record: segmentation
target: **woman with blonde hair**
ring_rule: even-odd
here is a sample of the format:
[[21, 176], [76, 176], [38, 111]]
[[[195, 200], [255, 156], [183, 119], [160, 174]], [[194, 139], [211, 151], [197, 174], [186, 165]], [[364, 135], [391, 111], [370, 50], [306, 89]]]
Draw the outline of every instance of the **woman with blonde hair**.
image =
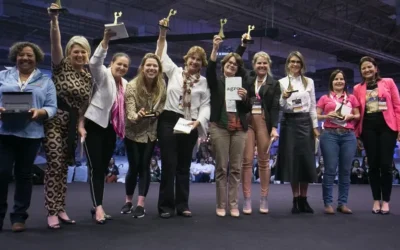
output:
[[127, 81], [124, 77], [128, 71], [130, 63], [130, 59], [127, 54], [119, 52], [113, 55], [109, 67], [104, 66], [104, 61], [107, 55], [109, 40], [116, 34], [105, 28], [102, 42], [98, 46], [90, 60], [89, 65], [95, 84], [95, 88], [88, 108], [85, 114], [85, 128], [87, 132], [87, 136], [84, 144], [90, 176], [89, 180], [90, 186], [90, 192], [93, 204], [91, 212], [97, 224], [103, 224], [112, 217], [106, 214], [103, 207], [104, 181], [109, 163], [115, 149], [117, 135], [120, 139], [125, 137], [125, 110], [124, 97]]
[[[221, 66], [223, 75], [219, 78], [216, 71], [217, 65], [217, 53], [222, 40], [220, 36], [214, 36], [213, 43], [213, 49], [211, 53], [206, 75], [211, 92], [211, 104], [210, 133], [213, 151], [216, 161], [215, 175], [217, 200], [216, 209], [217, 216], [225, 217], [227, 206], [232, 217], [240, 217], [238, 206], [239, 200], [239, 188], [243, 155], [246, 139], [246, 133], [248, 129], [248, 123], [246, 116], [251, 110], [251, 105], [248, 96], [247, 76], [241, 56], [236, 53], [230, 53], [223, 58], [221, 62]], [[237, 93], [242, 100], [226, 100], [225, 89], [226, 79], [232, 77], [242, 77], [242, 87], [237, 90]], [[228, 163], [229, 165], [229, 179], [228, 176]]]
[[65, 54], [63, 54], [61, 43], [61, 38], [58, 21], [58, 13], [49, 11], [52, 9], [59, 9], [58, 5], [53, 3], [50, 7], [48, 11], [51, 21], [50, 37], [51, 41], [52, 77], [57, 93], [57, 105], [58, 107], [56, 115], [45, 123], [45, 130], [44, 147], [46, 154], [47, 162], [47, 166], [45, 174], [45, 206], [48, 212], [48, 225], [50, 229], [60, 229], [59, 220], [65, 224], [75, 224], [74, 220], [70, 219], [65, 210], [65, 202], [67, 187], [66, 183], [67, 179], [68, 165], [75, 165], [75, 150], [77, 143], [78, 135], [85, 138], [86, 134], [83, 122], [84, 114], [88, 105], [92, 87], [91, 78], [91, 74], [84, 67], [89, 61], [91, 50], [87, 39], [81, 36], [75, 36], [70, 39], [65, 48]]
[[[207, 61], [204, 49], [198, 46], [192, 46], [184, 57], [185, 66], [183, 68], [176, 65], [167, 54], [166, 29], [161, 26], [157, 45], [157, 49], [156, 53], [161, 59], [163, 71], [168, 77], [167, 97], [164, 111], [159, 118], [158, 131], [158, 135], [161, 154], [162, 170], [158, 206], [159, 215], [163, 218], [169, 218], [174, 215], [176, 209], [177, 215], [188, 217], [192, 216], [188, 203], [189, 197], [189, 184], [190, 168], [193, 149], [199, 136], [206, 136], [207, 126], [210, 114], [210, 92], [208, 88], [206, 78], [200, 75], [201, 68], [207, 66]], [[189, 121], [187, 125], [193, 126], [190, 134], [175, 134], [173, 129], [180, 117]], [[166, 20], [161, 20], [159, 24], [163, 24]]]
[[294, 51], [288, 55], [285, 66], [287, 76], [279, 80], [281, 87], [282, 94], [280, 100], [280, 104], [283, 110], [283, 114], [280, 126], [280, 135], [277, 164], [277, 179], [286, 182], [290, 182], [293, 195], [293, 202], [292, 213], [296, 214], [301, 212], [308, 213], [314, 213], [307, 200], [308, 183], [313, 183], [316, 179], [315, 141], [319, 136], [314, 83], [312, 79], [304, 76], [306, 70], [304, 58], [300, 52]]
[[[252, 214], [251, 195], [251, 190], [253, 171], [253, 164], [255, 145], [259, 151], [257, 155], [261, 192], [259, 212], [265, 214], [269, 212], [267, 196], [268, 197], [270, 178], [271, 175], [269, 163], [270, 158], [268, 148], [272, 140], [276, 140], [279, 136], [277, 130], [279, 118], [279, 100], [281, 93], [279, 82], [273, 78], [271, 71], [271, 66], [272, 62], [270, 57], [265, 51], [260, 51], [255, 54], [252, 61], [253, 69], [249, 74], [247, 81], [249, 92], [249, 96], [252, 106], [251, 115], [248, 117], [249, 121], [249, 128], [247, 132], [247, 138], [244, 151], [242, 174], [242, 186], [244, 199], [243, 210], [244, 214]], [[245, 51], [246, 45], [243, 41], [245, 34], [242, 38], [241, 46], [238, 47], [237, 53], [242, 56]]]
[[137, 205], [133, 213], [133, 217], [137, 218], [141, 218], [145, 216], [144, 204], [151, 180], [150, 171], [150, 163], [153, 151], [157, 141], [157, 129], [158, 119], [163, 110], [166, 98], [166, 90], [162, 72], [162, 66], [159, 57], [152, 53], [149, 53], [144, 56], [140, 65], [139, 73], [127, 86], [127, 90], [125, 95], [126, 111], [126, 117], [127, 121], [125, 129], [126, 133], [125, 142], [129, 164], [129, 169], [125, 181], [125, 186], [126, 194], [125, 205], [121, 208], [121, 213], [131, 213], [133, 207], [132, 200], [137, 181], [139, 184], [139, 191]]

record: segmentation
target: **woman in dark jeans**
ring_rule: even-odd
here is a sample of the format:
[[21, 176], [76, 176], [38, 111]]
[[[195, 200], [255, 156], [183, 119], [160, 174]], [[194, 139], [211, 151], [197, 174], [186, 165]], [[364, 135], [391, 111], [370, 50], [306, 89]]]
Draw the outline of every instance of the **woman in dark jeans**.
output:
[[[323, 176], [322, 185], [324, 205], [324, 214], [334, 214], [333, 203], [333, 185], [338, 172], [338, 190], [337, 211], [344, 214], [353, 214], [347, 204], [349, 194], [351, 170], [352, 168], [351, 162], [356, 152], [357, 141], [354, 133], [354, 126], [360, 117], [359, 112], [359, 104], [356, 98], [347, 92], [347, 88], [343, 71], [339, 70], [334, 70], [331, 75], [329, 82], [329, 92], [320, 98], [317, 105], [317, 116], [319, 120], [325, 120], [324, 127], [324, 131], [320, 138], [321, 151], [323, 156], [324, 171]], [[337, 119], [335, 116], [340, 108], [343, 119]]]
[[363, 82], [354, 86], [354, 93], [360, 104], [360, 121], [356, 129], [356, 135], [359, 140], [359, 147], [362, 147], [361, 142], [365, 148], [366, 154], [368, 158], [369, 170], [368, 174], [374, 200], [372, 213], [385, 215], [390, 213], [389, 205], [392, 187], [392, 166], [394, 150], [396, 143], [396, 139], [399, 140], [400, 122], [400, 100], [398, 88], [392, 78], [381, 78], [378, 72], [377, 64], [373, 58], [365, 56], [361, 59], [359, 64]]

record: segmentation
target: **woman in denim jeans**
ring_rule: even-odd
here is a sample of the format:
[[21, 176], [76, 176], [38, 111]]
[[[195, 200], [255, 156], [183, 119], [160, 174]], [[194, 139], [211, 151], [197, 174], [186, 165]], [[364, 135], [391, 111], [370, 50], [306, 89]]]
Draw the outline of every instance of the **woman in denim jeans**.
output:
[[332, 193], [336, 172], [338, 166], [339, 180], [339, 191], [337, 211], [346, 214], [352, 214], [352, 212], [347, 206], [348, 195], [350, 183], [351, 167], [351, 163], [356, 152], [357, 142], [354, 131], [355, 124], [360, 117], [359, 108], [359, 103], [353, 95], [347, 93], [346, 88], [346, 83], [344, 79], [344, 73], [340, 70], [336, 70], [331, 73], [329, 84], [329, 94], [322, 96], [317, 104], [317, 112], [318, 120], [325, 120], [323, 133], [320, 137], [320, 141], [321, 151], [323, 156], [325, 168], [322, 185], [323, 189], [323, 198], [325, 207], [324, 212], [327, 214], [334, 214], [335, 212], [332, 206], [333, 200]]

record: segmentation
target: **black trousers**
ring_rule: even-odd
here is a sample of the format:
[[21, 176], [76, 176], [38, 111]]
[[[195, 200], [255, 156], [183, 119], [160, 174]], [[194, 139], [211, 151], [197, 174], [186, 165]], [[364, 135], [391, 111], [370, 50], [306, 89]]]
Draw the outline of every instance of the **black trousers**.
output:
[[125, 137], [125, 143], [127, 156], [129, 164], [128, 172], [126, 176], [125, 183], [126, 196], [132, 196], [135, 190], [137, 182], [137, 178], [139, 177], [139, 196], [143, 196], [146, 197], [148, 192], [151, 179], [150, 172], [150, 163], [152, 155], [156, 142], [156, 141], [144, 143], [139, 143], [131, 140]]
[[165, 111], [159, 116], [158, 127], [158, 136], [161, 155], [161, 177], [159, 194], [158, 207], [159, 214], [166, 212], [174, 214], [175, 210], [182, 212], [189, 209], [188, 201], [189, 197], [190, 168], [193, 149], [198, 137], [198, 132], [196, 128], [189, 134], [174, 134], [173, 129], [181, 115], [170, 111]]
[[392, 189], [392, 166], [394, 150], [396, 144], [397, 132], [390, 129], [382, 116], [378, 119], [370, 120], [364, 119], [362, 132], [361, 136], [368, 160], [369, 170], [368, 175], [374, 201], [375, 200], [383, 200], [389, 203]]
[[108, 165], [112, 157], [115, 148], [116, 142], [116, 134], [112, 125], [113, 124], [109, 124], [107, 128], [102, 127], [87, 118], [85, 125], [85, 128], [87, 132], [85, 143], [85, 149], [90, 179], [89, 177], [90, 190], [93, 206], [96, 207], [102, 205], [103, 201], [104, 185], [107, 172]]
[[13, 168], [14, 168], [15, 184], [14, 203], [13, 210], [10, 214], [11, 224], [19, 222], [24, 223], [28, 216], [27, 210], [30, 206], [32, 191], [32, 174], [33, 164], [38, 152], [41, 141], [41, 139], [35, 139], [23, 138], [10, 135], [0, 135], [0, 230], [2, 227], [7, 210], [8, 187]]

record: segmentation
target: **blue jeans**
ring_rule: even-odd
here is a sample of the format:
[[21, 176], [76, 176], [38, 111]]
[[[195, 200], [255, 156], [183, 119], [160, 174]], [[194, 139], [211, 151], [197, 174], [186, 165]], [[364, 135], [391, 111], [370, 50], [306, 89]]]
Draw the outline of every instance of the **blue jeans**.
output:
[[347, 204], [350, 182], [351, 168], [351, 164], [356, 152], [357, 142], [354, 132], [350, 131], [341, 133], [334, 131], [329, 131], [325, 130], [320, 137], [320, 143], [322, 155], [323, 155], [325, 172], [324, 172], [322, 185], [323, 191], [323, 201], [326, 206], [332, 205], [333, 199], [332, 193], [337, 167], [339, 174], [339, 185], [338, 206]]

